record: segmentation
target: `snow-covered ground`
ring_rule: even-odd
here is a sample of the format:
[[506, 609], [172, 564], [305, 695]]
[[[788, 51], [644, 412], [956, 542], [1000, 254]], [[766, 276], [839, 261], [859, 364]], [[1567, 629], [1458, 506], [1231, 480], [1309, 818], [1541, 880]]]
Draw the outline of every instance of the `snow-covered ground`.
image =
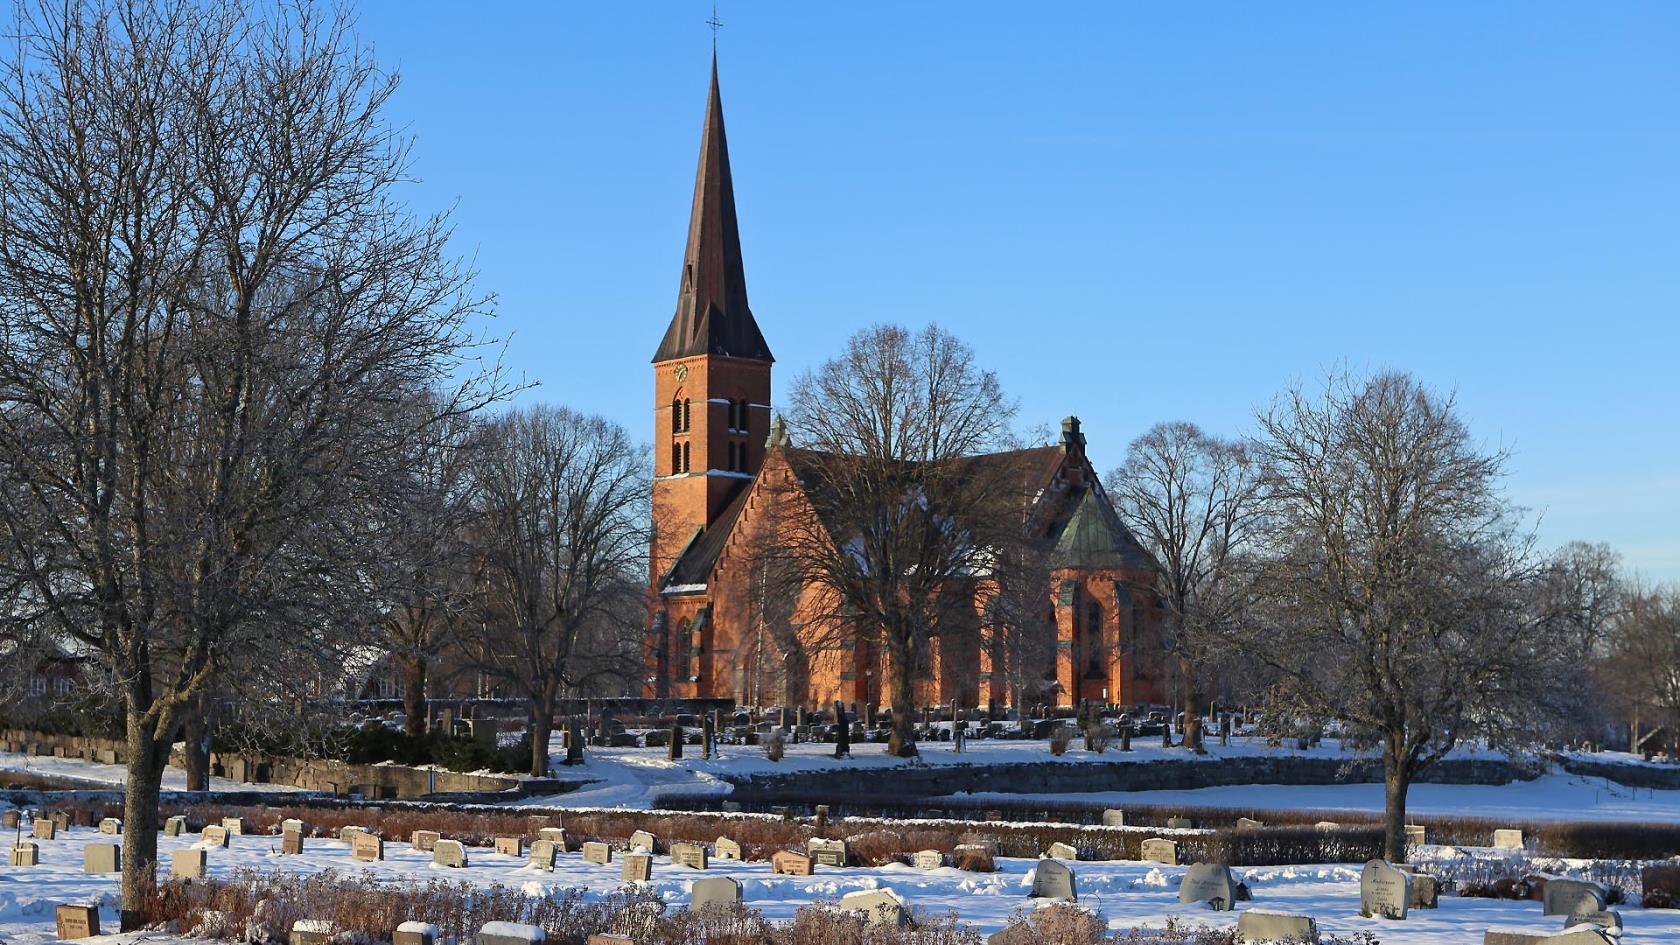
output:
[[[1636, 822], [1680, 822], [1680, 791], [1631, 788], [1597, 778], [1586, 778], [1563, 774], [1547, 774], [1536, 779], [1500, 785], [1413, 784], [1408, 794], [1407, 811], [1412, 814], [1506, 818], [1517, 820], [1590, 820]], [[1184, 790], [1050, 794], [1019, 794], [967, 793], [955, 796], [969, 800], [1035, 800], [1119, 807], [1148, 805], [1271, 810], [1275, 809], [1380, 812], [1385, 808], [1382, 784], [1331, 785], [1243, 785]]]
[[[917, 909], [937, 915], [952, 911], [988, 932], [1002, 928], [1011, 912], [1043, 904], [1027, 898], [1036, 861], [1004, 858], [994, 874], [965, 873], [949, 868], [925, 872], [898, 865], [879, 868], [821, 868], [811, 877], [772, 876], [769, 864], [716, 861], [706, 874], [673, 864], [657, 856], [650, 887], [671, 904], [686, 904], [693, 879], [725, 874], [743, 881], [747, 903], [772, 918], [788, 918], [798, 906], [819, 900], [834, 901], [847, 892], [890, 887]], [[1358, 868], [1353, 864], [1239, 869], [1254, 892], [1250, 907], [1314, 915], [1323, 930], [1342, 934], [1369, 929], [1386, 945], [1456, 945], [1479, 941], [1489, 925], [1559, 929], [1562, 919], [1541, 917], [1540, 903], [1443, 897], [1439, 909], [1418, 911], [1401, 923], [1358, 916]], [[578, 853], [564, 854], [555, 873], [538, 873], [516, 858], [472, 847], [468, 869], [433, 867], [429, 855], [397, 842], [387, 843], [384, 863], [353, 862], [346, 841], [310, 838], [303, 856], [281, 856], [276, 836], [234, 836], [231, 848], [209, 850], [210, 874], [225, 877], [241, 867], [309, 874], [328, 869], [410, 883], [436, 879], [517, 886], [534, 896], [573, 886], [597, 895], [619, 888], [619, 865], [586, 865]], [[54, 938], [52, 905], [65, 902], [99, 902], [105, 927], [115, 928], [117, 876], [82, 873], [82, 845], [112, 840], [82, 827], [41, 843], [41, 867], [0, 871], [0, 936], [10, 945], [41, 945]], [[1176, 903], [1176, 888], [1186, 869], [1131, 862], [1076, 863], [1080, 905], [1101, 913], [1114, 928], [1163, 923], [1170, 914], [1218, 926], [1234, 925], [1237, 915]], [[1627, 908], [1622, 908], [1629, 943], [1680, 945], [1680, 911]], [[193, 845], [197, 837], [160, 838], [160, 859], [167, 864], [170, 851]]]
[[[122, 765], [103, 764], [83, 759], [42, 756], [14, 753], [0, 752], [0, 771], [23, 772], [48, 777], [70, 778], [118, 787], [126, 783], [127, 769]], [[271, 784], [254, 785], [244, 784], [220, 777], [212, 777], [210, 787], [211, 791], [267, 791], [288, 792], [302, 790], [290, 786]], [[184, 770], [172, 767], [165, 769], [163, 785], [164, 790], [186, 790], [186, 778]]]

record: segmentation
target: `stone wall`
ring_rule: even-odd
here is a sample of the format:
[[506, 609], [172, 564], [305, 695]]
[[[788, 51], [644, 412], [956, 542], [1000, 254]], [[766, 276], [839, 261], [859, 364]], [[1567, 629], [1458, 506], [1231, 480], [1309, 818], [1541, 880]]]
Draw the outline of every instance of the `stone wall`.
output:
[[1604, 778], [1628, 787], [1680, 790], [1680, 765], [1662, 766], [1595, 761], [1576, 757], [1559, 756], [1556, 760], [1560, 768], [1567, 773], [1585, 777]]
[[[761, 774], [728, 778], [735, 786], [734, 797], [746, 800], [771, 800], [781, 797], [808, 798], [821, 795], [855, 799], [874, 797], [930, 797], [970, 792], [1027, 793], [1084, 793], [1104, 791], [1182, 790], [1220, 786], [1254, 784], [1313, 785], [1382, 782], [1381, 762], [1286, 756], [1268, 757], [1258, 756], [1215, 759], [972, 765], [942, 765], [892, 769], [889, 775], [878, 768], [836, 769], [785, 774]], [[1532, 780], [1538, 772], [1500, 760], [1450, 760], [1436, 763], [1419, 778], [1421, 782], [1498, 785], [1517, 780]]]
[[[240, 783], [277, 784], [342, 795], [354, 792], [376, 799], [413, 798], [436, 794], [477, 795], [501, 793], [544, 794], [562, 790], [555, 780], [461, 773], [438, 769], [385, 764], [367, 765], [279, 756], [211, 753], [212, 773]], [[122, 741], [16, 730], [0, 731], [0, 750], [44, 756], [77, 758], [109, 764], [125, 764], [127, 747]], [[183, 768], [182, 754], [177, 750], [170, 758], [170, 765]]]

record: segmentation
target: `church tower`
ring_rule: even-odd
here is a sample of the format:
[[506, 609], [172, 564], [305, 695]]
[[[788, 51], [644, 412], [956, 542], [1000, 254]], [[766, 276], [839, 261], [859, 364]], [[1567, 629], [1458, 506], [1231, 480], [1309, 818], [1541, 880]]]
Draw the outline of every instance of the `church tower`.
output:
[[749, 309], [717, 72], [714, 54], [690, 224], [675, 313], [653, 359], [655, 396], [652, 576], [656, 591], [690, 543], [716, 521], [727, 504], [750, 482], [762, 464], [770, 423], [772, 355]]

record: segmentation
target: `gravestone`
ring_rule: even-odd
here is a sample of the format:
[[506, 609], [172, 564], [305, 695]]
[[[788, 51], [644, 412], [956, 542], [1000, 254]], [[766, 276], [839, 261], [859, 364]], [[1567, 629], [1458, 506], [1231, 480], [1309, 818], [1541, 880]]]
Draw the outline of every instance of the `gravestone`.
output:
[[1607, 945], [1617, 940], [1603, 929], [1592, 925], [1584, 925], [1565, 929], [1559, 933], [1552, 933], [1542, 930], [1503, 928], [1489, 928], [1484, 935], [1483, 945]]
[[1233, 911], [1238, 898], [1237, 883], [1228, 866], [1214, 863], [1197, 863], [1190, 866], [1180, 883], [1178, 897], [1179, 903], [1207, 902], [1214, 911]]
[[121, 871], [121, 849], [119, 845], [110, 843], [86, 843], [83, 848], [85, 873], [114, 873]]
[[528, 865], [545, 872], [553, 871], [559, 850], [558, 846], [554, 841], [546, 839], [539, 839], [531, 847]]
[[1178, 816], [1167, 819], [1166, 826], [1170, 829], [1190, 829], [1194, 827], [1194, 822], [1188, 818]]
[[1036, 866], [1029, 896], [1033, 898], [1045, 898], [1062, 900], [1073, 902], [1077, 902], [1076, 876], [1073, 870], [1064, 864], [1054, 859], [1040, 859]]
[[280, 826], [280, 831], [282, 834], [288, 832], [304, 832], [305, 828], [304, 822], [298, 819], [289, 818], [281, 821]]
[[793, 851], [781, 850], [772, 855], [772, 868], [775, 875], [808, 876], [813, 874], [813, 863], [810, 857]]
[[640, 851], [650, 853], [655, 852], [656, 840], [650, 832], [643, 830], [634, 831], [628, 841], [628, 847], [630, 851]]
[[1569, 928], [1581, 925], [1591, 925], [1612, 930], [1617, 930], [1618, 935], [1623, 927], [1623, 923], [1619, 912], [1612, 910], [1602, 909], [1596, 910], [1584, 909], [1568, 916], [1565, 921], [1565, 927]]
[[673, 842], [670, 848], [670, 855], [673, 864], [701, 870], [707, 869], [709, 865], [707, 848], [702, 844]]
[[1125, 826], [1125, 819], [1123, 810], [1119, 809], [1104, 809], [1101, 822], [1103, 826], [1120, 827]]
[[327, 945], [334, 935], [334, 928], [331, 921], [319, 919], [298, 919], [293, 925], [288, 938], [288, 945]]
[[97, 907], [88, 905], [77, 905], [61, 904], [56, 906], [55, 915], [57, 936], [60, 940], [81, 939], [100, 935], [99, 917]]
[[207, 825], [201, 833], [201, 838], [200, 842], [225, 848], [229, 846], [229, 837], [226, 829], [218, 825]]
[[839, 906], [842, 910], [862, 913], [866, 925], [902, 926], [907, 924], [908, 915], [903, 902], [889, 890], [878, 889], [848, 893], [841, 897]]
[[186, 830], [186, 820], [185, 816], [179, 815], [169, 817], [165, 822], [164, 827], [164, 835], [167, 837], [177, 837], [183, 834]]
[[612, 848], [606, 843], [590, 841], [582, 844], [582, 857], [585, 862], [600, 865], [610, 864], [612, 859]]
[[1151, 838], [1143, 841], [1140, 848], [1140, 860], [1144, 862], [1152, 862], [1170, 865], [1177, 865], [1178, 861], [1177, 845], [1175, 841], [1158, 838]]
[[1519, 829], [1496, 829], [1493, 833], [1492, 847], [1496, 848], [1509, 849], [1521, 849], [1524, 845], [1523, 832]]
[[58, 830], [68, 830], [71, 825], [71, 818], [69, 812], [58, 811], [51, 814], [51, 820]]
[[441, 837], [440, 832], [427, 830], [417, 830], [412, 832], [410, 842], [414, 850], [422, 852], [433, 852], [436, 843]]
[[1260, 909], [1248, 909], [1239, 914], [1238, 929], [1244, 941], [1254, 943], [1280, 941], [1318, 943], [1318, 933], [1314, 919], [1308, 916]]
[[807, 853], [816, 864], [825, 866], [844, 867], [848, 861], [846, 843], [840, 840], [828, 840], [814, 837], [807, 841]]
[[57, 825], [52, 820], [37, 818], [32, 825], [32, 836], [37, 839], [44, 839], [51, 840], [56, 838]]
[[228, 831], [230, 835], [243, 835], [243, 822], [241, 817], [226, 817], [221, 820], [221, 825]]
[[206, 874], [208, 854], [204, 848], [188, 848], [172, 851], [171, 856], [171, 878], [176, 879], [202, 879]]
[[1046, 851], [1045, 855], [1053, 859], [1078, 861], [1079, 857], [1077, 849], [1071, 845], [1061, 842], [1052, 842]]
[[369, 862], [384, 861], [383, 839], [368, 832], [360, 832], [353, 835], [351, 839], [351, 852], [352, 858], [359, 861]]
[[448, 868], [466, 868], [469, 862], [465, 847], [460, 841], [449, 839], [440, 839], [435, 842], [432, 852], [432, 861], [434, 865], [442, 866]]
[[297, 855], [304, 853], [304, 834], [300, 831], [287, 831], [282, 834], [281, 854], [286, 855]]
[[1408, 825], [1404, 826], [1406, 844], [1414, 846], [1420, 846], [1428, 843], [1428, 835], [1427, 828], [1422, 825]]
[[98, 829], [98, 833], [106, 835], [120, 835], [122, 832], [122, 821], [116, 818], [104, 818], [99, 822]]
[[415, 921], [405, 921], [399, 925], [393, 933], [391, 941], [393, 945], [438, 945], [442, 937], [440, 928], [430, 923]]
[[1406, 918], [1411, 899], [1410, 874], [1379, 859], [1373, 859], [1366, 863], [1361, 873], [1360, 894], [1360, 912], [1362, 916], [1402, 920]]
[[545, 930], [541, 926], [501, 921], [493, 921], [484, 924], [475, 938], [477, 945], [537, 945], [545, 941]]
[[740, 860], [742, 856], [742, 851], [739, 843], [726, 837], [721, 836], [714, 842], [715, 855], [720, 859]]
[[1410, 877], [1410, 896], [1409, 907], [1415, 909], [1433, 909], [1438, 908], [1438, 884], [1434, 876], [1429, 874], [1411, 872]]
[[367, 828], [354, 825], [348, 825], [340, 829], [338, 836], [339, 840], [348, 842], [352, 840], [355, 834], [367, 832]]
[[1571, 915], [1579, 911], [1599, 911], [1605, 908], [1606, 889], [1597, 883], [1560, 878], [1549, 878], [1542, 891], [1543, 915]]
[[697, 912], [707, 909], [722, 909], [731, 910], [743, 900], [741, 883], [732, 878], [719, 876], [701, 879], [694, 882], [692, 887], [690, 910]]
[[622, 882], [645, 882], [651, 880], [652, 855], [644, 853], [628, 853], [623, 857], [620, 878]]
[[525, 853], [523, 837], [497, 837], [494, 841], [494, 853], [516, 857], [523, 857]]
[[1255, 819], [1245, 817], [1241, 817], [1237, 819], [1235, 826], [1237, 830], [1241, 830], [1262, 829], [1264, 826], [1263, 822]]
[[1315, 823], [1315, 829], [1319, 831], [1324, 832], [1340, 830], [1342, 826], [1339, 822], [1327, 821], [1320, 821]]
[[0, 813], [0, 827], [10, 829], [14, 829], [18, 827], [20, 822], [20, 812], [15, 809], [9, 809]]
[[564, 852], [569, 849], [566, 831], [559, 827], [545, 827], [538, 830], [538, 839], [552, 842], [558, 852]]
[[914, 859], [914, 864], [917, 869], [926, 870], [938, 869], [944, 866], [944, 854], [937, 850], [923, 850], [916, 853]]
[[30, 841], [22, 841], [12, 846], [9, 858], [9, 865], [16, 867], [29, 867], [38, 866], [40, 862], [38, 845]]

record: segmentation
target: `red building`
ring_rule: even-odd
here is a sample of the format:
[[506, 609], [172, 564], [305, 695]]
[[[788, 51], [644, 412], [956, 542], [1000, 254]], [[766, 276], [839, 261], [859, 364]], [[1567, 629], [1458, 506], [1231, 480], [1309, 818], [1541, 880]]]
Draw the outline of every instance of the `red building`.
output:
[[[771, 489], [799, 489], [802, 451], [772, 426], [772, 355], [748, 302], [722, 108], [714, 60], [688, 237], [675, 313], [653, 359], [655, 433], [647, 696], [732, 698], [742, 704], [880, 704], [885, 675], [880, 655], [864, 640], [807, 640], [801, 613], [810, 601], [792, 600], [772, 616], [754, 588], [749, 549], [758, 530], [776, 526], [767, 519]], [[968, 626], [946, 627], [932, 644], [918, 694], [925, 704], [1002, 705], [1018, 701], [1069, 705], [1085, 699], [1127, 704], [1164, 701], [1159, 606], [1151, 590], [1156, 564], [1118, 519], [1089, 460], [1078, 420], [1069, 417], [1058, 445], [979, 457], [1024, 477], [1034, 538], [1042, 539], [1050, 567], [1038, 640], [1009, 640], [988, 631], [993, 587], [982, 578], [962, 591], [973, 606]]]

